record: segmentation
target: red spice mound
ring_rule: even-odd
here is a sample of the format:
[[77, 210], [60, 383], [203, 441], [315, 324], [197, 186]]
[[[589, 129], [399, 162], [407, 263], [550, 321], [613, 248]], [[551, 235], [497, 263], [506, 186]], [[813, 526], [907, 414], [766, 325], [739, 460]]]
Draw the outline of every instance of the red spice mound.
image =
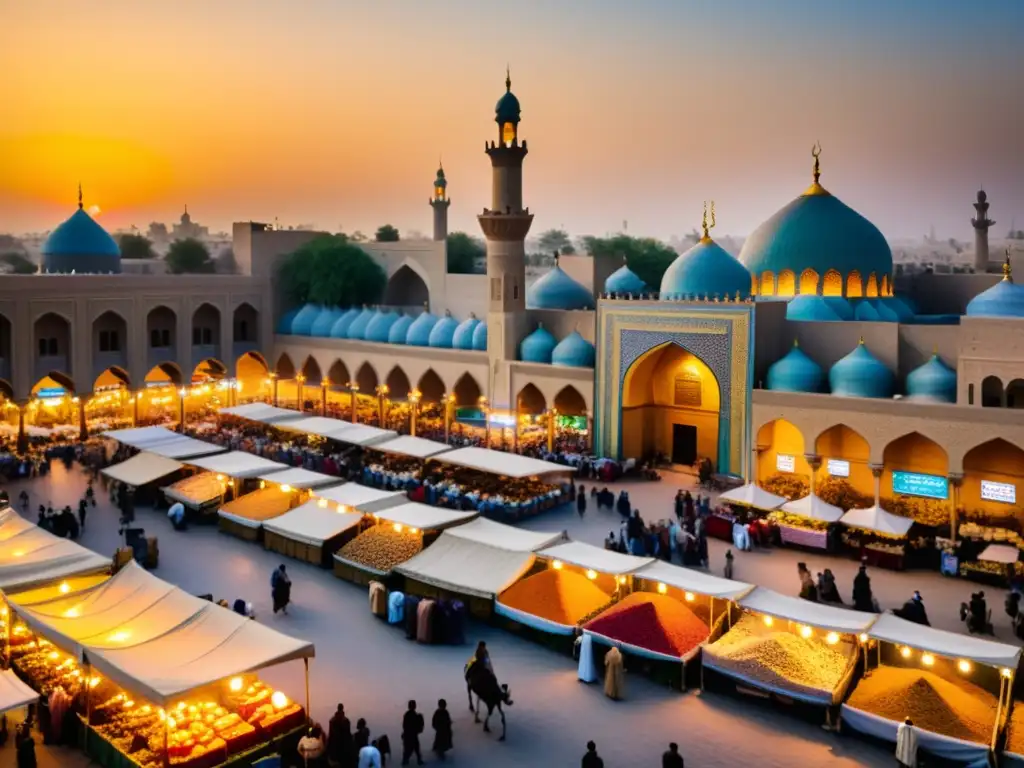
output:
[[618, 641], [670, 656], [684, 656], [709, 636], [709, 627], [695, 613], [675, 598], [648, 592], [636, 592], [628, 596], [614, 606], [586, 624], [585, 629]]

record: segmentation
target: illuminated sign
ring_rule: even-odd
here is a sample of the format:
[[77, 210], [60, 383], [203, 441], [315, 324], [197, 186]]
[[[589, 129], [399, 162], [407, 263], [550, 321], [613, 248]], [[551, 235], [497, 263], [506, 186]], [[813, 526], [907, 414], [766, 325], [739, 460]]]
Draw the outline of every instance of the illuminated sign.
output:
[[507, 426], [515, 426], [516, 421], [514, 416], [507, 414], [492, 413], [489, 417], [490, 423], [504, 427]]
[[777, 460], [776, 462], [777, 470], [781, 472], [795, 472], [795, 457], [791, 455], [781, 454], [777, 454]]
[[899, 471], [893, 471], [892, 476], [893, 493], [944, 500], [948, 498], [948, 482], [946, 477]]
[[41, 388], [36, 394], [38, 398], [42, 399], [61, 398], [65, 396], [67, 392], [63, 387], [48, 387], [46, 388]]
[[849, 461], [837, 459], [829, 459], [827, 462], [827, 471], [830, 476], [848, 478], [850, 475], [850, 465]]
[[982, 480], [980, 484], [980, 494], [982, 499], [992, 501], [1011, 504], [1016, 504], [1016, 487], [1012, 484]]

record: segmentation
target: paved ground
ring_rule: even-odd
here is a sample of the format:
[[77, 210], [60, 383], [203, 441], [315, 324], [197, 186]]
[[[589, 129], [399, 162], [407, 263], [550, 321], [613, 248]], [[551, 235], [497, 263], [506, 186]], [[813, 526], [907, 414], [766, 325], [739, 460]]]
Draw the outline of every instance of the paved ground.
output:
[[[315, 641], [319, 657], [313, 662], [312, 715], [325, 725], [337, 702], [344, 702], [351, 718], [366, 717], [373, 734], [387, 733], [396, 744], [405, 700], [414, 697], [429, 714], [439, 696], [447, 699], [455, 719], [455, 751], [448, 762], [454, 766], [559, 768], [578, 765], [587, 739], [595, 739], [608, 768], [655, 768], [668, 741], [679, 741], [690, 768], [726, 768], [749, 763], [764, 768], [821, 768], [892, 765], [891, 752], [852, 738], [833, 735], [758, 703], [707, 695], [674, 693], [636, 676], [627, 679], [627, 701], [616, 703], [605, 698], [598, 688], [577, 682], [573, 661], [487, 625], [470, 625], [467, 637], [487, 640], [499, 676], [510, 685], [516, 704], [509, 712], [509, 740], [502, 745], [476, 728], [466, 708], [461, 669], [470, 649], [416, 645], [369, 614], [366, 591], [334, 578], [329, 572], [295, 562], [287, 563], [294, 582], [292, 615], [275, 617], [270, 611], [269, 576], [281, 557], [206, 527], [175, 533], [162, 516], [142, 510], [137, 522], [161, 540], [161, 562], [156, 574], [194, 593], [210, 592], [229, 599], [243, 597], [254, 602], [259, 620], [284, 632]], [[873, 586], [883, 605], [896, 605], [915, 587], [922, 590], [937, 624], [957, 630], [953, 607], [970, 592], [970, 585], [931, 574], [904, 575], [876, 572]], [[765, 554], [737, 554], [736, 576], [792, 593], [796, 585], [795, 562], [804, 558], [813, 568], [827, 560], [781, 550]], [[569, 529], [574, 537], [599, 544], [616, 518], [613, 512], [590, 513], [581, 521], [569, 510], [550, 513], [528, 523], [532, 529]], [[84, 489], [83, 476], [57, 466], [50, 477], [28, 483], [33, 503], [76, 504]], [[116, 511], [102, 503], [88, 518], [83, 544], [107, 554], [118, 545]], [[661, 508], [668, 514], [675, 485], [670, 481], [629, 487], [636, 506], [650, 518]], [[267, 671], [264, 678], [298, 698], [303, 694], [302, 665], [293, 663]], [[842, 584], [849, 585], [855, 564], [829, 561]], [[43, 765], [77, 766], [82, 763], [77, 755], [49, 755]], [[725, 546], [712, 545], [712, 566], [720, 571]], [[0, 749], [0, 766], [13, 765], [13, 753]], [[14, 484], [7, 489], [15, 499], [22, 486]]]

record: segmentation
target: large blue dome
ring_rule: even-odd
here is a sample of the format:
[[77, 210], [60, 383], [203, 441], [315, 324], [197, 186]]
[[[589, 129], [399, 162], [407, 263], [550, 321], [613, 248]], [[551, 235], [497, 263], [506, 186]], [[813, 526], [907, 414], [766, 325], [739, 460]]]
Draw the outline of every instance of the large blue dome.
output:
[[300, 335], [309, 336], [314, 322], [318, 318], [323, 307], [308, 302], [295, 316], [292, 322], [290, 330], [292, 335]]
[[414, 322], [411, 316], [403, 314], [391, 327], [388, 336], [388, 342], [394, 344], [406, 344], [406, 340], [410, 328]]
[[361, 309], [353, 307], [345, 311], [335, 322], [332, 326], [329, 334], [331, 338], [347, 338], [348, 330], [353, 321], [361, 314]]
[[829, 378], [832, 394], [840, 396], [874, 398], [887, 398], [893, 395], [895, 380], [891, 371], [880, 361], [872, 355], [861, 341], [853, 351], [835, 363], [829, 373]]
[[365, 340], [365, 333], [370, 321], [375, 315], [376, 311], [369, 308], [364, 308], [355, 318], [348, 327], [346, 337], [351, 340]]
[[564, 272], [557, 263], [555, 267], [540, 277], [527, 289], [526, 306], [531, 309], [573, 310], [594, 309], [592, 293]]
[[938, 354], [933, 354], [931, 358], [922, 365], [908, 374], [906, 381], [906, 392], [909, 398], [950, 403], [955, 403], [957, 394], [957, 377], [955, 372], [942, 361]]
[[1004, 277], [1000, 282], [977, 295], [967, 305], [965, 315], [975, 317], [1024, 317], [1024, 286], [1019, 286], [1014, 283], [1008, 262], [1004, 267]]
[[430, 334], [438, 319], [428, 311], [425, 311], [414, 320], [409, 329], [406, 339], [406, 344], [412, 346], [419, 346], [424, 347], [429, 346]]
[[795, 297], [786, 304], [786, 321], [805, 322], [821, 321], [832, 322], [840, 322], [845, 319], [838, 314], [834, 306], [827, 301], [825, 297], [812, 294], [803, 294]]
[[488, 332], [486, 322], [481, 322], [476, 327], [473, 333], [472, 343], [474, 351], [487, 351]]
[[289, 310], [282, 315], [279, 320], [276, 329], [277, 333], [282, 334], [291, 334], [291, 326], [294, 319], [297, 316], [301, 309], [300, 307], [296, 307]]
[[50, 234], [42, 248], [44, 272], [68, 274], [74, 272], [81, 274], [121, 273], [121, 256], [118, 244], [79, 204], [79, 208]]
[[435, 323], [428, 338], [428, 343], [430, 347], [441, 348], [452, 348], [454, 335], [459, 326], [458, 321], [453, 318], [448, 312], [446, 315]]
[[316, 337], [328, 337], [335, 322], [343, 315], [343, 311], [338, 307], [328, 307], [321, 310], [319, 314], [311, 326], [310, 335]]
[[458, 326], [453, 336], [452, 346], [456, 349], [469, 350], [473, 350], [473, 338], [475, 330], [479, 326], [481, 321], [472, 314]]
[[573, 367], [594, 367], [596, 354], [594, 345], [585, 339], [578, 331], [574, 331], [561, 340], [554, 348], [551, 355], [551, 361], [553, 365]]
[[551, 363], [553, 351], [556, 346], [556, 338], [541, 325], [538, 325], [537, 329], [526, 337], [520, 344], [520, 359], [525, 362], [538, 363]]
[[662, 278], [660, 293], [662, 300], [680, 299], [688, 296], [733, 297], [738, 293], [742, 299], [750, 296], [751, 276], [744, 266], [709, 237], [704, 237], [696, 244], [675, 259], [669, 266]]
[[385, 313], [378, 311], [370, 321], [367, 326], [364, 335], [365, 341], [380, 343], [387, 343], [389, 339], [390, 330], [399, 319], [399, 315], [393, 311]]
[[800, 349], [796, 340], [791, 350], [782, 358], [770, 366], [767, 375], [767, 389], [776, 391], [793, 392], [820, 392], [825, 378], [823, 368]]
[[646, 283], [638, 276], [624, 263], [620, 268], [607, 277], [604, 284], [604, 291], [608, 293], [623, 294], [641, 294], [647, 291]]

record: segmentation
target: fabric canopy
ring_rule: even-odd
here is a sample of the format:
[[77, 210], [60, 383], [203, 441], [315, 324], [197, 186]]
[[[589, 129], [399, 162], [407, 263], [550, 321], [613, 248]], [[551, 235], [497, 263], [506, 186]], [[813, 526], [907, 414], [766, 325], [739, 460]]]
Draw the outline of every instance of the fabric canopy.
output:
[[93, 589], [111, 578], [110, 573], [99, 573], [83, 576], [76, 576], [60, 581], [14, 593], [14, 598], [20, 606], [30, 606], [73, 594], [80, 594]]
[[359, 446], [372, 446], [397, 437], [397, 432], [368, 425], [356, 424], [347, 429], [338, 432], [331, 436], [331, 439]]
[[372, 513], [403, 503], [408, 499], [403, 492], [382, 490], [354, 483], [345, 484], [315, 491], [314, 495], [346, 508], [363, 512]]
[[474, 510], [470, 511], [453, 510], [414, 502], [408, 502], [377, 511], [374, 515], [383, 519], [396, 523], [423, 530], [438, 530], [464, 522], [476, 517], [478, 513]]
[[1019, 550], [1015, 545], [999, 544], [989, 544], [981, 553], [978, 558], [981, 561], [994, 562], [1008, 564], [1017, 562], [1019, 558]]
[[221, 453], [225, 451], [224, 447], [185, 436], [178, 435], [175, 439], [155, 443], [145, 446], [146, 451], [171, 459], [187, 459]]
[[454, 536], [446, 531], [432, 544], [409, 560], [395, 567], [394, 571], [414, 580], [456, 593], [491, 599], [514, 583], [532, 568], [535, 558], [531, 552], [505, 549]]
[[766, 511], [776, 510], [786, 502], [785, 498], [769, 493], [753, 483], [749, 483], [738, 488], [725, 492], [718, 497], [718, 502], [723, 503], [744, 506]]
[[465, 467], [492, 474], [514, 478], [524, 478], [556, 472], [574, 472], [572, 467], [540, 460], [512, 453], [476, 447], [467, 447], [444, 452], [434, 457], [439, 461]]
[[303, 414], [298, 411], [279, 407], [257, 402], [220, 409], [219, 414], [241, 418], [268, 424], [274, 424], [285, 421], [301, 418]]
[[235, 478], [250, 478], [288, 469], [288, 465], [242, 451], [231, 451], [227, 453], [193, 460], [188, 463], [202, 469]]
[[321, 507], [319, 500], [311, 500], [285, 514], [263, 523], [263, 528], [286, 538], [314, 546], [322, 546], [324, 542], [339, 535], [349, 529], [358, 525], [364, 516], [360, 512], [342, 513], [330, 508]]
[[373, 446], [374, 450], [419, 458], [428, 458], [451, 449], [447, 444], [413, 436], [401, 436]]
[[858, 634], [866, 631], [877, 618], [876, 614], [835, 607], [790, 596], [784, 595], [762, 587], [757, 587], [748, 594], [737, 601], [741, 607], [760, 613], [827, 630], [850, 634]]
[[144, 427], [110, 430], [103, 433], [104, 436], [112, 438], [123, 444], [142, 449], [158, 443], [181, 438], [181, 434], [161, 426]]
[[116, 481], [122, 482], [131, 486], [142, 486], [160, 479], [180, 470], [184, 465], [177, 461], [144, 451], [125, 461], [101, 470], [102, 474]]
[[839, 507], [827, 503], [814, 494], [810, 494], [797, 500], [784, 503], [780, 509], [785, 512], [807, 518], [831, 523], [843, 519], [843, 510]]
[[341, 483], [342, 479], [338, 477], [324, 474], [297, 467], [258, 475], [259, 479], [280, 485], [287, 485], [299, 489], [311, 489]]
[[608, 550], [580, 542], [571, 541], [542, 550], [538, 554], [548, 559], [563, 561], [581, 567], [604, 573], [615, 575], [632, 573], [655, 562], [653, 558], [632, 556]]
[[37, 702], [40, 695], [20, 680], [11, 668], [0, 672], [0, 714]]
[[444, 535], [472, 541], [501, 549], [519, 552], [535, 552], [554, 545], [565, 537], [565, 533], [534, 532], [495, 522], [485, 518], [478, 518], [470, 522], [447, 531]]
[[25, 519], [15, 512], [12, 508], [9, 507], [0, 512], [0, 543], [27, 530], [38, 528], [35, 524]]
[[718, 598], [736, 600], [753, 590], [753, 585], [717, 577], [697, 570], [678, 566], [660, 560], [633, 573], [635, 577], [658, 582], [687, 591]]
[[882, 641], [904, 645], [950, 658], [968, 659], [977, 663], [1016, 669], [1021, 652], [1021, 648], [965, 634], [949, 632], [907, 621], [892, 614], [882, 614], [868, 631], [869, 636]]
[[0, 539], [0, 589], [7, 593], [31, 588], [72, 576], [96, 573], [110, 568], [111, 561], [69, 540], [56, 537], [45, 530], [32, 525], [12, 512], [0, 526], [0, 531], [18, 531], [13, 535]]
[[865, 529], [888, 535], [899, 536], [905, 536], [914, 523], [913, 519], [893, 515], [876, 505], [869, 508], [861, 509], [853, 509], [847, 512], [839, 521], [845, 525]]
[[356, 425], [348, 421], [320, 416], [309, 416], [301, 418], [285, 420], [279, 425], [281, 429], [316, 435], [321, 437], [332, 438], [339, 432], [352, 428]]

